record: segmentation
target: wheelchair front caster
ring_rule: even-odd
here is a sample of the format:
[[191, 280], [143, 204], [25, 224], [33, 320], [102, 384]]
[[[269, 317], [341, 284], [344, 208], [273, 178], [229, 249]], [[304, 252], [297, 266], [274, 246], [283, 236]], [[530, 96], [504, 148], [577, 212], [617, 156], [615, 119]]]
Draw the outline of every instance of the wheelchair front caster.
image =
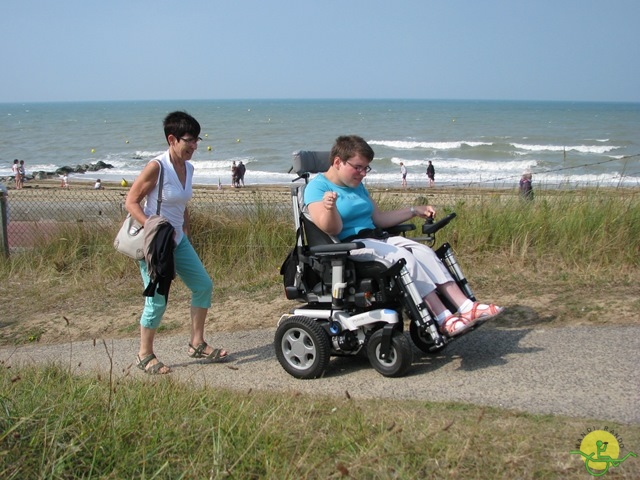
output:
[[430, 335], [426, 332], [418, 327], [414, 322], [410, 322], [410, 336], [415, 346], [423, 352], [429, 354], [435, 354], [441, 351], [446, 347], [446, 343], [436, 347]]
[[380, 355], [381, 346], [383, 335], [383, 329], [380, 329], [372, 334], [367, 344], [367, 354], [372, 367], [385, 377], [399, 377], [405, 374], [412, 364], [413, 360], [413, 355], [411, 346], [405, 335], [398, 331], [394, 331], [391, 341], [391, 350], [388, 359], [382, 359]]
[[282, 321], [276, 331], [274, 344], [277, 358], [284, 370], [294, 377], [301, 379], [313, 379], [321, 376], [327, 368], [330, 358], [330, 344], [328, 335], [315, 319], [302, 316], [293, 316]]

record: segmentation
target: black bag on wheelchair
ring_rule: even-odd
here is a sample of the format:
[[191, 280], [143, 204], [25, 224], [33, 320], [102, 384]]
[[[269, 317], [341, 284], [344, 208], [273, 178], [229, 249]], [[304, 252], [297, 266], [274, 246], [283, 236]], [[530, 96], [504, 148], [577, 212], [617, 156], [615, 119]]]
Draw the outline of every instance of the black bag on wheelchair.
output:
[[302, 301], [302, 297], [322, 281], [322, 278], [316, 270], [310, 265], [303, 262], [299, 255], [299, 247], [292, 248], [280, 268], [280, 275], [282, 275], [285, 295], [288, 300], [298, 299]]
[[283, 283], [286, 292], [287, 287], [295, 287], [295, 280], [297, 271], [297, 267], [299, 263], [299, 259], [297, 251], [297, 247], [293, 247], [289, 253], [281, 266], [280, 270], [280, 274], [283, 278]]

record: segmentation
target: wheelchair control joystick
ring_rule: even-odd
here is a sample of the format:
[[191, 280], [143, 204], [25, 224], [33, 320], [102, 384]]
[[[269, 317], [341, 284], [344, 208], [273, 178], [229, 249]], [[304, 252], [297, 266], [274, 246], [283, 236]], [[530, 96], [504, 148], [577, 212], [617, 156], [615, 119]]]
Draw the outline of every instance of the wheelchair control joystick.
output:
[[427, 244], [432, 245], [435, 243], [435, 233], [431, 227], [434, 223], [434, 217], [433, 215], [426, 218], [422, 228], [422, 231], [426, 236], [424, 240]]
[[429, 235], [433, 234], [444, 227], [452, 220], [456, 217], [456, 213], [450, 213], [442, 219], [434, 223], [434, 218], [430, 217], [426, 219], [422, 227], [422, 234]]

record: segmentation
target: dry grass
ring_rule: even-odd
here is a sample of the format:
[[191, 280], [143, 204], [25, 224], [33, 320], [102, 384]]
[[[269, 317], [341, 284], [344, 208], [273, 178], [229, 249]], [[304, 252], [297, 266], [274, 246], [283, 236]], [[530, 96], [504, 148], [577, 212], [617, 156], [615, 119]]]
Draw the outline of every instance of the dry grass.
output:
[[[437, 238], [452, 244], [477, 296], [506, 306], [509, 314], [501, 320], [508, 325], [622, 324], [635, 322], [634, 314], [640, 305], [636, 287], [640, 281], [640, 199], [637, 191], [553, 192], [538, 195], [534, 204], [522, 204], [516, 196], [502, 192], [483, 191], [467, 192], [439, 190], [437, 194], [421, 191], [374, 191], [380, 204], [391, 207], [420, 202], [422, 196], [442, 213], [455, 210], [459, 216]], [[134, 262], [114, 252], [110, 242], [119, 226], [114, 222], [97, 229], [94, 223], [83, 222], [59, 231], [55, 238], [46, 240], [37, 248], [0, 261], [0, 274], [9, 281], [0, 282], [0, 298], [8, 307], [0, 322], [0, 344], [65, 341], [69, 334], [63, 316], [72, 319], [77, 331], [71, 333], [74, 339], [135, 335], [141, 304], [142, 285]], [[198, 195], [194, 215], [194, 243], [215, 282], [214, 304], [210, 314], [213, 330], [230, 331], [239, 328], [238, 318], [243, 318], [242, 328], [272, 327], [281, 313], [292, 306], [283, 298], [278, 268], [294, 240], [290, 216], [274, 206], [288, 200], [281, 190], [268, 190], [233, 192], [233, 197], [208, 190]], [[171, 304], [163, 323], [165, 329], [182, 330], [189, 297], [181, 281], [172, 285]], [[235, 208], [230, 216], [220, 207], [222, 200]], [[259, 316], [254, 310], [257, 303], [261, 304]]]
[[[5, 478], [296, 478], [407, 478], [478, 479], [513, 478], [589, 478], [580, 456], [570, 453], [586, 431], [585, 420], [507, 412], [493, 408], [414, 401], [352, 400], [346, 391], [342, 398], [228, 391], [210, 389], [188, 389], [170, 379], [148, 382], [123, 379], [112, 381], [72, 376], [58, 366], [44, 369], [0, 370], [0, 387], [5, 394], [0, 397], [0, 477]], [[627, 451], [633, 451], [629, 446], [640, 444], [640, 427], [607, 423], [606, 428], [622, 433]], [[640, 469], [636, 458], [631, 458], [609, 471], [608, 478], [637, 478]]]
[[[582, 459], [569, 453], [584, 434], [586, 420], [542, 415], [531, 415], [475, 406], [408, 401], [354, 400], [346, 392], [343, 398], [304, 397], [297, 395], [190, 389], [170, 378], [163, 381], [106, 380], [71, 376], [57, 367], [0, 371], [0, 477], [9, 478], [588, 478]], [[587, 325], [637, 323], [640, 244], [640, 208], [637, 193], [601, 192], [554, 192], [538, 196], [533, 205], [523, 205], [505, 192], [475, 192], [466, 196], [444, 191], [427, 199], [444, 212], [455, 209], [460, 218], [438, 237], [452, 243], [477, 296], [507, 306], [506, 313], [496, 321], [501, 327]], [[110, 243], [119, 225], [114, 224], [104, 230], [77, 225], [25, 253], [0, 261], [0, 298], [5, 306], [0, 323], [1, 345], [137, 335], [142, 287], [135, 264], [114, 252]], [[230, 217], [204, 207], [194, 216], [194, 241], [216, 283], [215, 306], [211, 309], [209, 331], [273, 327], [280, 314], [292, 306], [283, 296], [278, 269], [293, 239], [290, 219], [267, 208], [249, 208]], [[175, 282], [162, 328], [176, 332], [185, 330], [189, 296], [181, 282]], [[417, 202], [426, 192], [382, 191], [379, 200], [390, 206]], [[640, 445], [639, 426], [607, 424], [622, 433], [629, 452]], [[638, 478], [640, 471], [636, 458], [609, 471], [607, 478]]]

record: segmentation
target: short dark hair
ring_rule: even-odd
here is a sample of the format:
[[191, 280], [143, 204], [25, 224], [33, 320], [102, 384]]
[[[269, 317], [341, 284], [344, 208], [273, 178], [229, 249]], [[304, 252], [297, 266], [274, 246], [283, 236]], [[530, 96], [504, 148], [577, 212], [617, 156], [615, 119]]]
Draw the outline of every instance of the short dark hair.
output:
[[341, 136], [336, 139], [330, 154], [331, 162], [337, 155], [344, 162], [359, 154], [366, 158], [369, 162], [373, 160], [374, 156], [374, 151], [362, 137], [355, 135], [349, 135], [347, 136]]
[[196, 119], [184, 111], [176, 111], [168, 114], [165, 118], [163, 122], [165, 137], [168, 141], [169, 134], [179, 139], [186, 134], [188, 134], [195, 138], [199, 136], [201, 129], [200, 125]]

